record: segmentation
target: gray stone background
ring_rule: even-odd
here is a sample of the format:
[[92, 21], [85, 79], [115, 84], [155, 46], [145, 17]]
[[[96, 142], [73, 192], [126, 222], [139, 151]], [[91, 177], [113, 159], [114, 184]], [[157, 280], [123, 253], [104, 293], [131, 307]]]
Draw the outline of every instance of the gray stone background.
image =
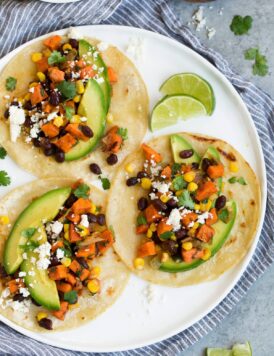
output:
[[[218, 0], [201, 4], [204, 8], [204, 14], [207, 19], [207, 26], [216, 28], [216, 35], [209, 41], [204, 30], [195, 33], [205, 44], [218, 51], [228, 60], [233, 68], [239, 73], [250, 80], [269, 94], [274, 97], [273, 71], [274, 65], [274, 0]], [[213, 331], [192, 347], [181, 355], [186, 356], [200, 356], [205, 354], [205, 347], [230, 347], [237, 342], [250, 341], [253, 349], [253, 356], [274, 356], [274, 265], [253, 285], [248, 293], [225, 320]], [[244, 59], [244, 50], [249, 48], [258, 46], [262, 54], [267, 56], [269, 67], [269, 73], [266, 77], [252, 76], [252, 62]], [[249, 15], [253, 17], [253, 25], [248, 35], [236, 36], [230, 31], [229, 26], [234, 15], [236, 14], [244, 16]], [[192, 12], [197, 9], [199, 4], [191, 4], [182, 0], [171, 0], [171, 4], [186, 25], [191, 20]], [[190, 24], [191, 29], [195, 27]], [[218, 14], [221, 10], [222, 15]]]

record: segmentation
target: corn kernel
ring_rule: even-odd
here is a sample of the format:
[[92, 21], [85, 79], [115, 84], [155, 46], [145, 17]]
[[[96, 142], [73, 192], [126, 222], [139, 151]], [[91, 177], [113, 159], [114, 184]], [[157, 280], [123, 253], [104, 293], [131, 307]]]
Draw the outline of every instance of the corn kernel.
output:
[[81, 96], [80, 95], [76, 95], [73, 99], [73, 100], [75, 103], [79, 103], [81, 99]]
[[9, 223], [10, 221], [8, 216], [0, 216], [0, 223], [4, 225], [10, 224]]
[[39, 312], [36, 317], [38, 321], [39, 321], [43, 319], [48, 317], [48, 314], [44, 312]]
[[65, 258], [62, 258], [61, 262], [63, 266], [64, 265], [65, 267], [69, 267], [71, 263], [71, 259], [67, 257], [63, 257]]
[[194, 182], [190, 182], [187, 187], [187, 189], [189, 192], [193, 192], [197, 190], [198, 189], [198, 185]]
[[92, 268], [91, 271], [91, 276], [92, 278], [96, 278], [99, 277], [99, 276], [101, 272], [101, 268], [100, 266], [96, 266]]
[[207, 203], [205, 205], [205, 211], [209, 211], [212, 205], [212, 201], [209, 199]]
[[134, 266], [137, 270], [141, 270], [143, 269], [145, 264], [145, 260], [142, 258], [135, 258], [134, 262]]
[[48, 56], [49, 58], [52, 52], [50, 51], [51, 50], [47, 48], [42, 51], [42, 52], [44, 56], [48, 58]]
[[76, 90], [78, 94], [83, 94], [85, 91], [84, 85], [82, 81], [81, 80], [77, 80], [76, 83]]
[[167, 252], [163, 252], [161, 258], [161, 262], [163, 263], [168, 261], [169, 257], [168, 253]]
[[132, 165], [130, 163], [126, 165], [125, 168], [126, 172], [129, 173], [133, 173], [134, 170]]
[[40, 83], [34, 82], [33, 82], [29, 84], [29, 88], [31, 88], [35, 87]]
[[68, 50], [72, 50], [72, 46], [68, 43], [67, 43], [63, 45], [62, 48], [64, 51]]
[[182, 245], [183, 249], [187, 251], [191, 250], [193, 246], [191, 242], [184, 242]]
[[200, 211], [206, 211], [206, 203], [200, 203]]
[[234, 161], [231, 161], [229, 164], [229, 170], [234, 173], [237, 173], [239, 170], [238, 163]]
[[194, 204], [194, 210], [200, 210], [200, 204]]
[[38, 52], [34, 53], [31, 55], [31, 58], [33, 62], [37, 62], [42, 59], [42, 53]]
[[70, 310], [75, 309], [80, 307], [80, 304], [78, 303], [74, 303], [76, 304], [69, 304], [68, 307]]
[[180, 196], [183, 192], [183, 190], [178, 190], [175, 194], [176, 196]]
[[64, 232], [69, 232], [69, 224], [64, 224], [63, 226], [64, 228]]
[[172, 234], [170, 237], [170, 240], [176, 241], [177, 239], [175, 235], [176, 234]]
[[210, 249], [206, 248], [204, 250], [204, 254], [202, 258], [202, 260], [206, 261], [207, 260], [211, 257], [211, 253]]
[[169, 199], [169, 197], [165, 195], [161, 195], [160, 200], [164, 203], [166, 203]]
[[90, 211], [92, 214], [96, 214], [97, 213], [97, 209], [95, 204], [93, 203], [91, 203], [91, 207]]
[[81, 225], [79, 225], [79, 227], [81, 230], [79, 233], [80, 236], [83, 237], [88, 236], [89, 234], [89, 229]]
[[108, 123], [112, 123], [114, 121], [114, 117], [113, 114], [109, 113], [108, 113], [106, 118], [107, 122]]
[[184, 180], [189, 183], [193, 181], [195, 178], [195, 173], [191, 171], [186, 173], [183, 175]]
[[64, 233], [64, 237], [68, 242], [70, 240], [69, 236], [69, 232], [68, 231]]
[[150, 179], [145, 177], [141, 179], [141, 185], [143, 189], [149, 190], [151, 187], [152, 183]]
[[29, 101], [31, 97], [30, 93], [27, 93], [24, 97], [25, 102], [26, 101]]
[[44, 82], [46, 78], [45, 74], [42, 72], [37, 72], [36, 74], [40, 82]]
[[152, 223], [149, 228], [150, 228], [151, 231], [154, 232], [157, 230], [156, 225], [153, 223]]
[[97, 279], [93, 279], [89, 281], [87, 285], [88, 288], [91, 293], [94, 294], [98, 293], [100, 290], [100, 281]]
[[80, 123], [81, 121], [81, 116], [79, 115], [73, 115], [71, 120], [69, 121], [72, 123]]
[[61, 127], [64, 123], [64, 121], [62, 117], [58, 116], [57, 115], [53, 121], [54, 125], [58, 127]]
[[149, 238], [151, 238], [153, 234], [152, 230], [149, 228], [147, 231], [146, 236]]

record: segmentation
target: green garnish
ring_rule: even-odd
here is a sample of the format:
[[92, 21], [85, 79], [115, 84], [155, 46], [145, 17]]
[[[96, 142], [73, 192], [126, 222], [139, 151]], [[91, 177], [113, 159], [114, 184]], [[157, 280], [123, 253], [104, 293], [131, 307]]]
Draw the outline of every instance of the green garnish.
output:
[[0, 186], [7, 186], [11, 183], [11, 179], [8, 175], [6, 171], [2, 170], [0, 172]]
[[247, 16], [243, 17], [239, 15], [235, 15], [233, 18], [233, 19], [230, 26], [231, 31], [236, 35], [240, 35], [247, 34], [250, 29], [251, 29], [253, 20], [251, 16]]
[[61, 82], [56, 86], [61, 93], [64, 99], [68, 100], [71, 99], [76, 96], [76, 87], [75, 83], [66, 81], [65, 80]]
[[195, 205], [193, 200], [190, 195], [189, 191], [185, 190], [184, 190], [182, 194], [178, 197], [178, 202], [179, 206], [183, 206], [190, 209], [194, 209], [194, 205]]
[[16, 88], [17, 80], [16, 78], [12, 77], [8, 77], [6, 80], [6, 88], [8, 91], [12, 91]]
[[175, 191], [181, 190], [186, 187], [187, 183], [184, 180], [182, 176], [178, 176], [174, 178], [172, 182], [173, 187]]
[[88, 198], [89, 194], [90, 188], [88, 185], [83, 183], [84, 184], [80, 184], [74, 191], [75, 192], [73, 192], [76, 197], [81, 198], [86, 198], [84, 199]]
[[147, 220], [146, 219], [143, 215], [139, 215], [137, 218], [137, 224], [138, 226], [142, 225], [146, 225], [147, 224]]
[[70, 304], [75, 304], [77, 301], [78, 300], [77, 291], [72, 290], [72, 291], [64, 293], [64, 301], [66, 301]]
[[62, 63], [66, 61], [66, 57], [61, 55], [61, 53], [57, 51], [53, 51], [49, 57], [48, 58], [48, 64], [50, 65]]
[[0, 159], [4, 159], [5, 158], [7, 154], [6, 150], [2, 147], [0, 147]]
[[118, 135], [121, 136], [122, 140], [124, 141], [128, 139], [128, 129], [126, 128], [119, 128], [117, 132]]
[[37, 229], [33, 227], [29, 227], [31, 228], [28, 228], [22, 231], [21, 234], [22, 236], [27, 238], [31, 238], [37, 230]]
[[228, 179], [229, 184], [230, 183], [233, 184], [237, 182], [238, 183], [242, 185], [247, 185], [247, 184], [244, 178], [242, 177], [238, 177], [234, 176]]
[[102, 178], [100, 175], [99, 178], [101, 180], [103, 189], [106, 190], [110, 189], [111, 184], [108, 178]]
[[172, 173], [173, 177], [175, 175], [179, 172], [180, 172], [181, 168], [181, 164], [177, 163], [174, 163], [172, 166]]
[[167, 231], [165, 232], [160, 235], [160, 239], [166, 240], [170, 239], [170, 238], [173, 234], [173, 232], [171, 231]]
[[38, 246], [39, 248], [39, 243], [36, 241], [29, 241], [28, 243], [24, 245], [20, 245], [21, 248], [26, 252], [35, 250]]
[[70, 120], [75, 113], [75, 111], [72, 107], [66, 106], [64, 107], [65, 111], [65, 114], [66, 118]]
[[255, 60], [255, 61], [252, 67], [254, 76], [255, 75], [264, 76], [267, 74], [268, 74], [268, 67], [267, 60], [265, 56], [261, 54], [258, 48], [250, 48], [244, 52], [245, 59], [250, 60]]
[[227, 223], [229, 219], [229, 212], [227, 208], [225, 208], [221, 210], [218, 214], [218, 218], [225, 223]]

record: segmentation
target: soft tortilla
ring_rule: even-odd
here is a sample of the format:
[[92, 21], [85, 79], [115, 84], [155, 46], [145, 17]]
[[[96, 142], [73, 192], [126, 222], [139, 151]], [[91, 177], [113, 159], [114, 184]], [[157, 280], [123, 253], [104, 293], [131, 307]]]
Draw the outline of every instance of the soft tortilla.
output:
[[[224, 193], [228, 199], [233, 199], [237, 202], [238, 212], [234, 226], [229, 237], [219, 252], [211, 259], [199, 267], [187, 272], [169, 273], [153, 269], [146, 260], [144, 271], [137, 271], [132, 265], [141, 240], [140, 235], [135, 234], [136, 219], [138, 214], [137, 205], [138, 199], [144, 195], [144, 191], [140, 186], [126, 187], [125, 165], [130, 162], [136, 173], [141, 169], [144, 161], [144, 155], [140, 149], [128, 157], [120, 168], [115, 177], [110, 192], [106, 216], [109, 225], [113, 226], [116, 237], [115, 249], [127, 266], [140, 277], [154, 283], [176, 287], [195, 284], [215, 279], [230, 268], [240, 262], [248, 252], [256, 233], [260, 216], [260, 188], [256, 177], [252, 169], [240, 154], [229, 144], [221, 140], [194, 134], [181, 133], [189, 141], [197, 152], [202, 156], [209, 145], [215, 146], [220, 153], [222, 162], [225, 166]], [[167, 163], [173, 162], [169, 136], [164, 136], [153, 140], [147, 144], [163, 155], [163, 161]], [[228, 178], [234, 175], [242, 176], [248, 184], [244, 185], [226, 183]], [[239, 174], [232, 174], [228, 168], [229, 162], [235, 157], [239, 166]]]
[[[93, 297], [87, 290], [79, 299], [80, 307], [68, 311], [64, 321], [60, 321], [54, 317], [52, 317], [54, 331], [62, 330], [76, 327], [95, 318], [102, 313], [115, 302], [122, 292], [129, 278], [129, 271], [111, 248], [105, 255], [94, 260], [94, 265], [100, 266], [102, 271], [100, 277], [102, 291]], [[10, 222], [9, 226], [0, 225], [0, 260], [2, 261], [4, 245], [10, 230], [18, 216], [26, 206], [30, 204], [33, 199], [40, 196], [50, 190], [60, 187], [69, 185], [73, 182], [71, 179], [51, 178], [52, 179], [37, 180], [14, 190], [5, 196], [0, 202], [0, 215], [8, 215]], [[38, 326], [36, 319], [37, 313], [42, 310], [42, 307], [37, 307], [32, 303], [29, 314], [23, 314], [19, 312], [14, 312], [11, 308], [3, 309], [0, 306], [0, 314], [17, 324], [27, 329], [42, 332], [48, 331]], [[94, 203], [104, 207], [106, 201], [105, 194], [96, 188], [91, 187], [91, 196]], [[2, 292], [3, 286], [1, 286], [0, 293]]]
[[[2, 99], [6, 95], [11, 95], [11, 97], [19, 97], [27, 93], [29, 83], [36, 80], [36, 66], [31, 60], [31, 54], [34, 52], [40, 52], [43, 47], [41, 40], [26, 47], [17, 54], [5, 67], [0, 75], [0, 91], [1, 95], [0, 106], [0, 144], [5, 148], [12, 159], [23, 168], [38, 177], [44, 178], [52, 176], [84, 178], [85, 180], [89, 180], [94, 177], [89, 170], [89, 164], [95, 162], [99, 164], [104, 174], [111, 176], [119, 164], [110, 167], [106, 162], [107, 154], [102, 152], [100, 145], [92, 152], [87, 156], [78, 160], [70, 162], [58, 163], [51, 157], [47, 157], [38, 149], [34, 147], [32, 143], [28, 144], [24, 141], [24, 137], [18, 139], [16, 143], [11, 142], [9, 130], [9, 120], [4, 119], [3, 115], [6, 109], [6, 100]], [[148, 96], [145, 84], [133, 63], [122, 53], [115, 46], [110, 46], [101, 54], [107, 66], [111, 66], [117, 74], [118, 78], [118, 82], [113, 85], [113, 93], [109, 112], [113, 114], [114, 119], [113, 124], [107, 126], [106, 131], [110, 126], [115, 125], [128, 129], [128, 137], [118, 155], [120, 163], [130, 153], [137, 149], [145, 134], [148, 126]], [[17, 79], [16, 91], [8, 92], [5, 87], [5, 80], [11, 76]], [[92, 39], [86, 39], [91, 43], [95, 44], [99, 41]]]

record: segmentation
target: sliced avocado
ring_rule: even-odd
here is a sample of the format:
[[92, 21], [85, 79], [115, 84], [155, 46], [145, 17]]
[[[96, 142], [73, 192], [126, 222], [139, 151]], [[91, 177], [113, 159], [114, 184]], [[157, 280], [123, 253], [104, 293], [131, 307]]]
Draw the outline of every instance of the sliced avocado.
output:
[[[170, 142], [171, 140], [171, 146], [175, 163], [181, 163], [187, 164], [196, 163], [200, 163], [201, 159], [197, 152], [196, 152], [188, 141], [181, 136], [176, 134], [172, 135], [171, 134]], [[190, 149], [194, 150], [193, 151], [193, 155], [189, 158], [184, 159], [179, 156], [179, 153], [184, 150], [188, 150]]]
[[104, 106], [104, 98], [103, 93], [98, 83], [94, 79], [90, 79], [87, 84], [86, 88], [78, 109], [78, 114], [87, 118], [87, 125], [92, 129], [93, 133], [93, 137], [86, 141], [79, 141], [69, 152], [65, 154], [65, 161], [73, 161], [85, 156], [95, 148], [98, 143], [104, 132], [105, 127], [106, 123], [106, 116]]
[[[24, 281], [29, 291], [31, 296], [37, 303], [50, 310], [60, 310], [60, 302], [56, 284], [54, 281], [49, 278], [47, 270], [39, 270], [36, 265], [36, 264], [31, 262], [31, 258], [38, 260], [38, 254], [34, 252], [29, 251], [27, 254], [27, 259], [23, 261], [20, 267], [20, 271], [26, 272], [26, 276], [24, 277]], [[38, 242], [40, 244], [47, 242], [47, 238], [44, 227], [40, 227], [39, 229], [31, 239]]]
[[[235, 201], [231, 201], [227, 203], [227, 207], [230, 211], [230, 220], [226, 223], [220, 220], [212, 226], [215, 231], [211, 244], [203, 244], [203, 248], [208, 248], [211, 252], [211, 257], [213, 257], [221, 248], [228, 237], [234, 224], [236, 218], [237, 212], [237, 206]], [[183, 262], [176, 262], [170, 259], [170, 260], [161, 264], [159, 268], [162, 271], [174, 273], [186, 271], [196, 268], [202, 264], [207, 261], [199, 259], [194, 260], [194, 261], [189, 263]]]
[[67, 187], [63, 188], [55, 189], [48, 192], [36, 199], [21, 213], [14, 224], [12, 229], [5, 244], [4, 255], [4, 266], [7, 273], [10, 274], [14, 273], [19, 267], [23, 260], [22, 256], [23, 250], [21, 245], [25, 245], [27, 241], [27, 237], [23, 236], [22, 232], [30, 227], [37, 228], [41, 225], [42, 221], [45, 222], [52, 220], [57, 214], [60, 208], [68, 198], [71, 192], [71, 188]]
[[[85, 56], [84, 60], [92, 63], [92, 64], [97, 66], [98, 69], [103, 67], [103, 71], [100, 73], [98, 73], [98, 77], [103, 79], [102, 83], [99, 84], [102, 90], [104, 96], [105, 110], [107, 114], [109, 108], [110, 102], [111, 92], [111, 88], [108, 76], [107, 69], [107, 68], [102, 58], [98, 53], [97, 48], [86, 41], [84, 40], [80, 40], [79, 43], [79, 53], [80, 57]], [[94, 53], [97, 53], [97, 55], [94, 55]]]

